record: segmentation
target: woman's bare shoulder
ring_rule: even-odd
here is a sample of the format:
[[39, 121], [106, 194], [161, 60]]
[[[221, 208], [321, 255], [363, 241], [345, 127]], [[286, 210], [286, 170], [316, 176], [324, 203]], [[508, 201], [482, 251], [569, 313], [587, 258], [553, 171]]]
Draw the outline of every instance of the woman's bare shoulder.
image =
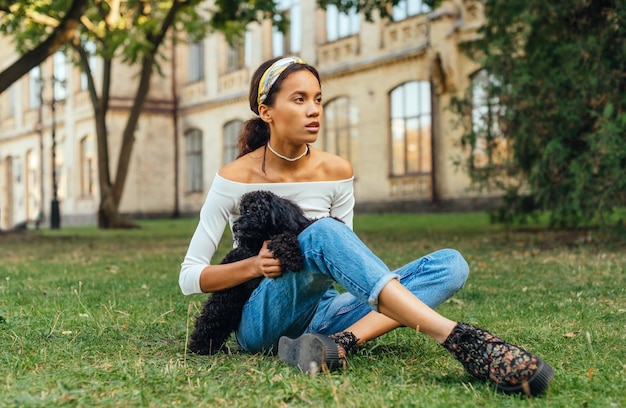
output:
[[324, 171], [325, 177], [328, 180], [345, 180], [353, 177], [353, 167], [349, 161], [337, 155], [320, 150], [316, 150]]
[[[296, 181], [333, 181], [349, 179], [353, 177], [353, 169], [351, 163], [347, 160], [339, 156], [317, 149], [312, 149], [314, 160], [297, 172], [291, 173], [289, 177], [278, 178], [279, 180]], [[222, 178], [235, 182], [249, 184], [253, 183], [276, 182], [276, 180], [263, 173], [263, 152], [256, 151], [247, 154], [223, 166], [218, 173]]]
[[245, 155], [223, 166], [218, 172], [221, 177], [228, 180], [241, 183], [249, 183], [254, 180], [257, 172], [255, 170], [256, 166], [255, 163], [256, 161], [254, 152]]

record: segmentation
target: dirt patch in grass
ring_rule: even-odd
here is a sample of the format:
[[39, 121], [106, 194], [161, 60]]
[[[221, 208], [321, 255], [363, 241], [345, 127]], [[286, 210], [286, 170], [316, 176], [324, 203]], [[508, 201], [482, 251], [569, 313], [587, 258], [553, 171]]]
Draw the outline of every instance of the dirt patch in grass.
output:
[[32, 242], [41, 239], [41, 236], [34, 234], [30, 233], [25, 230], [14, 230], [10, 231], [0, 231], [0, 243], [11, 243]]

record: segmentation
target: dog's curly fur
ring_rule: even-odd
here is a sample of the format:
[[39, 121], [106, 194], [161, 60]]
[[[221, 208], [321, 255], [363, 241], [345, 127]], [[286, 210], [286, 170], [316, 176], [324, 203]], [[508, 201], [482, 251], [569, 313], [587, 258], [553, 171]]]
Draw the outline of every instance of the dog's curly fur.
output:
[[[306, 217], [300, 207], [292, 201], [278, 196], [268, 191], [255, 191], [243, 194], [240, 204], [240, 217], [233, 225], [233, 237], [238, 245], [224, 257], [221, 264], [230, 263], [258, 255], [264, 241], [269, 240], [268, 249], [272, 251], [275, 258], [280, 260], [284, 269], [294, 272], [300, 271], [305, 263], [296, 235], [315, 221]], [[231, 288], [213, 293], [206, 301], [200, 314], [195, 321], [195, 329], [191, 335], [188, 347], [190, 351], [201, 355], [212, 354], [223, 349], [224, 344], [230, 335], [239, 325], [244, 304], [263, 278], [258, 277]]]

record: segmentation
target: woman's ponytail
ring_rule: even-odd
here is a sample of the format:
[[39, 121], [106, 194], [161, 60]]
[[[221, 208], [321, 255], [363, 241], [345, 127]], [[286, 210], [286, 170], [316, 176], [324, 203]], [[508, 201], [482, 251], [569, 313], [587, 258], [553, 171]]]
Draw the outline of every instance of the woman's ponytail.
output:
[[266, 145], [269, 139], [270, 133], [269, 125], [260, 118], [256, 117], [246, 121], [242, 126], [238, 142], [239, 157], [240, 157], [257, 149], [262, 146]]

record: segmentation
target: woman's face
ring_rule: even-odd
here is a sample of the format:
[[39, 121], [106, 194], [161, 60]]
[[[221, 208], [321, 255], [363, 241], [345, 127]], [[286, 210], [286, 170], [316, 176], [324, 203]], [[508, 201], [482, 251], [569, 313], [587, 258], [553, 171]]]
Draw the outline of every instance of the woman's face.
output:
[[279, 143], [290, 142], [296, 144], [315, 142], [320, 129], [323, 110], [321, 103], [321, 87], [316, 77], [307, 70], [299, 70], [288, 75], [282, 82], [281, 87], [274, 96], [274, 105], [261, 110], [261, 116], [270, 126], [271, 138], [273, 143]]

